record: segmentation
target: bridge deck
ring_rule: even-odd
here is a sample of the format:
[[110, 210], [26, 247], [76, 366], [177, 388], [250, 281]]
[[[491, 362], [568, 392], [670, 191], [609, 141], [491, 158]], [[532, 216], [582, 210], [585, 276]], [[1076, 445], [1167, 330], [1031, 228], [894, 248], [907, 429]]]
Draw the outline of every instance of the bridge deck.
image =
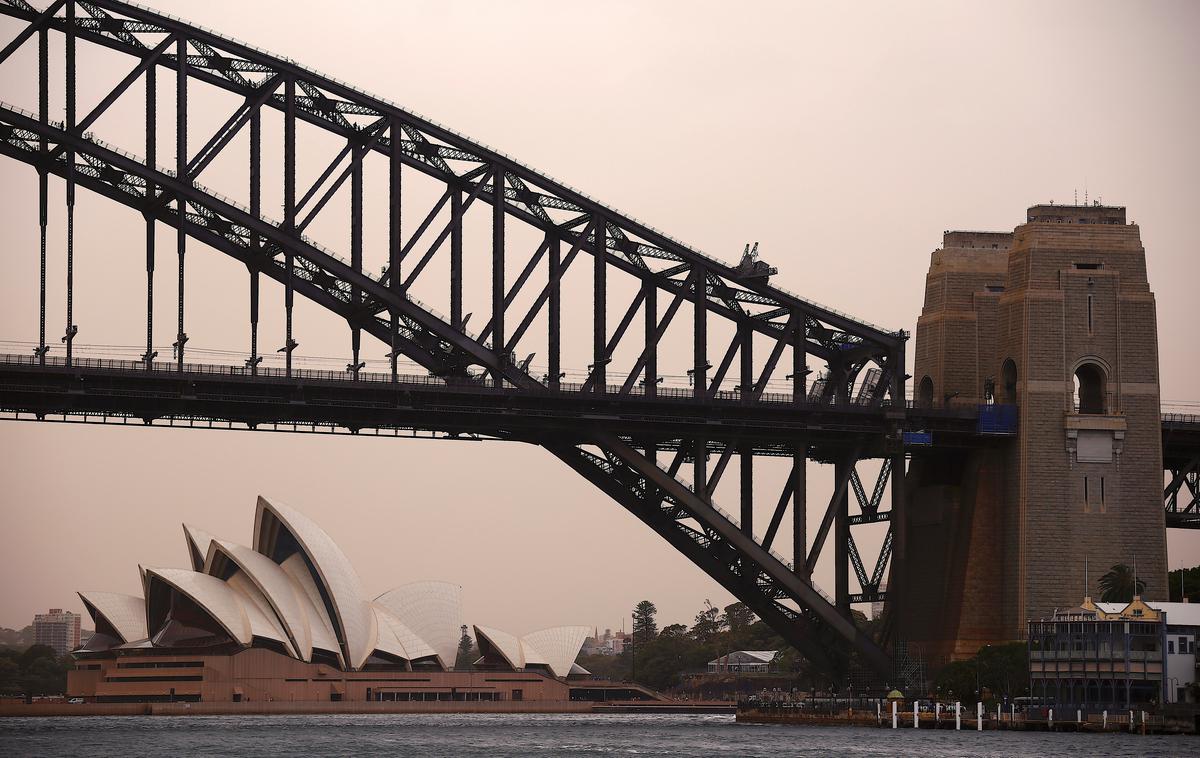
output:
[[737, 392], [720, 392], [703, 400], [680, 388], [659, 388], [651, 395], [640, 388], [623, 395], [616, 386], [601, 394], [564, 382], [557, 391], [514, 391], [467, 378], [397, 375], [360, 373], [358, 378], [335, 371], [294, 370], [289, 378], [277, 369], [251, 370], [229, 365], [185, 364], [182, 374], [174, 364], [76, 358], [69, 368], [61, 358], [48, 357], [44, 366], [31, 356], [0, 355], [0, 408], [9, 412], [120, 423], [138, 422], [190, 426], [221, 425], [302, 431], [369, 433], [423, 432], [535, 441], [551, 437], [567, 443], [586, 441], [599, 429], [631, 439], [659, 442], [703, 436], [717, 447], [731, 441], [750, 442], [758, 455], [792, 455], [798, 439], [805, 438], [812, 458], [823, 461], [866, 439], [884, 455], [881, 440], [890, 439], [899, 445], [898, 433], [908, 428], [930, 431], [939, 446], [974, 446], [995, 438], [978, 434], [976, 408], [924, 409], [793, 401], [791, 394], [767, 393], [757, 402], [743, 402]]

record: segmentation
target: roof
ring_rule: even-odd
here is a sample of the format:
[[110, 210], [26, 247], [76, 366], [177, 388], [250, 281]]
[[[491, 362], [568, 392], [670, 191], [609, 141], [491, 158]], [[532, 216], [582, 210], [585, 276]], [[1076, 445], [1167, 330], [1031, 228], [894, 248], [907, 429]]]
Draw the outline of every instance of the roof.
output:
[[182, 525], [185, 535], [185, 540], [187, 544], [190, 562], [194, 571], [202, 571], [207, 553], [211, 542], [215, 539], [212, 534], [186, 523]]
[[[147, 598], [153, 597], [148, 589], [154, 581], [162, 581], [192, 600], [226, 631], [231, 638], [244, 645], [249, 645], [252, 641], [253, 633], [250, 622], [239, 596], [228, 584], [216, 578], [197, 572], [184, 569], [174, 569], [146, 568]], [[148, 618], [155, 618], [153, 603], [149, 603]], [[152, 634], [158, 630], [147, 630]]]
[[289, 532], [306, 556], [333, 607], [334, 614], [333, 625], [346, 649], [351, 667], [360, 669], [375, 648], [377, 633], [375, 616], [366, 600], [361, 582], [350, 561], [327, 533], [308, 517], [283, 503], [270, 501], [260, 496], [257, 503], [255, 534], [255, 547], [260, 553], [269, 554], [266, 543], [270, 529], [265, 528], [269, 513]]
[[535, 648], [544, 660], [540, 662], [547, 664], [556, 677], [566, 677], [571, 673], [572, 667], [586, 638], [591, 630], [583, 626], [559, 626], [536, 631], [521, 637], [527, 663], [531, 661], [530, 648]]
[[119, 593], [89, 591], [77, 593], [94, 621], [101, 615], [120, 636], [123, 644], [147, 638], [145, 602], [143, 598]]
[[314, 580], [301, 555], [297, 553], [285, 560], [280, 567], [299, 590], [297, 595], [306, 613], [308, 619], [313, 648], [327, 651], [335, 655], [341, 662], [343, 658], [338, 641]]
[[778, 651], [770, 650], [739, 650], [723, 654], [719, 657], [709, 662], [710, 664], [721, 665], [727, 663], [726, 658], [732, 656], [745, 656], [764, 663], [769, 663], [775, 659]]
[[[204, 567], [205, 573], [214, 574], [214, 558], [218, 552], [224, 554], [261, 592], [294, 647], [299, 658], [306, 661], [311, 660], [313, 642], [312, 627], [321, 623], [320, 618], [310, 618], [310, 605], [301, 599], [303, 591], [288, 575], [283, 568], [265, 556], [245, 546], [222, 540], [213, 540]], [[325, 644], [330, 644], [331, 633], [324, 636]]]
[[[1167, 625], [1200, 626], [1200, 604], [1177, 602], [1151, 601], [1142, 599], [1144, 603], [1155, 610], [1167, 613]], [[1096, 607], [1107, 614], [1116, 614], [1128, 607], [1129, 603], [1103, 603], [1097, 602]]]
[[385, 609], [431, 647], [446, 666], [453, 666], [456, 660], [462, 625], [462, 586], [448, 582], [427, 580], [413, 582], [397, 587], [377, 597], [375, 603]]
[[513, 635], [501, 630], [475, 625], [474, 629], [477, 641], [483, 653], [485, 646], [489, 646], [497, 653], [514, 669], [524, 669], [525, 661], [521, 644], [519, 639]]
[[378, 632], [377, 649], [409, 661], [438, 656], [437, 652], [398, 618], [381, 605], [372, 602], [372, 608], [376, 617]]

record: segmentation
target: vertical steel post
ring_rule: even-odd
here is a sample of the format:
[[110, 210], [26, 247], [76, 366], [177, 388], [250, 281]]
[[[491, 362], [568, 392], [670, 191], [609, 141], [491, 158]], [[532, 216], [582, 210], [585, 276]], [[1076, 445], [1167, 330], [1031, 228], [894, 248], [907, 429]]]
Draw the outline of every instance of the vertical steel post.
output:
[[450, 268], [451, 290], [451, 321], [454, 328], [459, 331], [464, 330], [463, 314], [463, 194], [459, 189], [451, 189], [451, 255]]
[[693, 270], [694, 340], [693, 394], [696, 399], [705, 399], [708, 390], [707, 373], [708, 364], [707, 355], [707, 271], [703, 265], [695, 265]]
[[695, 493], [700, 499], [708, 501], [707, 492], [707, 440], [702, 437], [697, 437], [693, 442], [693, 484]]
[[[257, 337], [259, 317], [259, 272], [261, 251], [261, 238], [251, 231], [249, 239], [249, 251], [251, 262], [249, 266], [250, 284], [250, 358], [248, 364], [252, 375], [257, 375], [257, 366], [260, 361], [257, 349]], [[251, 113], [250, 122], [250, 201], [251, 215], [257, 219], [261, 214], [261, 108], [256, 106]]]
[[606, 393], [607, 386], [606, 367], [607, 319], [607, 296], [606, 223], [604, 217], [594, 216], [594, 255], [593, 296], [594, 312], [593, 335], [593, 362], [589, 379], [592, 380], [594, 392], [602, 395]]
[[548, 284], [549, 288], [548, 313], [548, 387], [556, 392], [560, 386], [561, 364], [560, 328], [561, 324], [560, 281], [561, 251], [561, 240], [554, 235], [549, 242]]
[[[362, 274], [362, 238], [363, 186], [362, 153], [357, 144], [351, 144], [351, 264], [355, 274]], [[357, 380], [360, 367], [361, 330], [357, 323], [362, 302], [362, 292], [358, 286], [354, 286], [351, 293], [353, 314], [352, 333], [352, 378]]]
[[[903, 451], [903, 446], [899, 444], [897, 453], [892, 456], [890, 473], [891, 521], [892, 538], [891, 575], [894, 579], [888, 585], [888, 605], [895, 618], [895, 638], [904, 639], [907, 632], [905, 621], [905, 606], [903, 596], [907, 582], [904, 573], [907, 566], [907, 536], [908, 530], [906, 484], [906, 457]], [[905, 358], [903, 344], [891, 355], [892, 375], [891, 395], [894, 405], [902, 410], [905, 406]]]
[[753, 352], [753, 331], [749, 322], [742, 322], [738, 324], [740, 361], [740, 390], [742, 403], [751, 403], [755, 384]]
[[[401, 272], [402, 232], [402, 150], [403, 134], [399, 119], [393, 116], [390, 123], [389, 184], [389, 288], [394, 295], [400, 297], [402, 285]], [[398, 382], [399, 310], [393, 309], [391, 313], [390, 348], [389, 357], [392, 383]]]
[[657, 330], [658, 326], [657, 285], [652, 279], [645, 279], [642, 284], [645, 295], [644, 306], [645, 354], [644, 380], [645, 396], [650, 397], [656, 397], [658, 380], [657, 359]]
[[[793, 509], [793, 554], [794, 572], [806, 580], [810, 578], [807, 568], [807, 525], [806, 521], [807, 455], [807, 444], [802, 434], [799, 439], [795, 441], [791, 468]], [[805, 338], [806, 328], [804, 321], [800, 320], [793, 335], [792, 362], [792, 383], [793, 405], [803, 404], [806, 400], [807, 367], [806, 362]]]
[[[846, 617], [850, 616], [849, 592], [849, 534], [848, 515], [849, 487], [843, 487], [842, 492], [835, 506], [834, 533], [835, 593], [836, 606]], [[850, 475], [855, 463], [843, 459], [834, 464], [835, 486]]]
[[[296, 219], [295, 196], [295, 153], [296, 149], [295, 118], [295, 80], [290, 75], [285, 82], [284, 147], [284, 219], [285, 232], [290, 235], [295, 233]], [[286, 274], [285, 279], [285, 375], [290, 378], [292, 371], [292, 353], [296, 345], [293, 336], [293, 289], [294, 265], [291, 245], [287, 246], [285, 253]]]
[[[145, 203], [143, 214], [146, 225], [146, 349], [143, 359], [147, 370], [152, 369], [155, 356], [153, 348], [153, 321], [155, 253], [155, 223], [151, 208], [156, 204], [157, 196], [155, 185], [152, 181], [146, 180]], [[156, 65], [151, 65], [145, 73], [145, 118], [146, 158], [147, 166], [153, 169], [156, 165], [157, 126], [156, 111]]]
[[[181, 36], [177, 42], [176, 119], [176, 174], [179, 182], [188, 183], [187, 127], [187, 40]], [[177, 368], [181, 373], [184, 365], [185, 346], [188, 339], [185, 330], [185, 266], [187, 211], [186, 202], [182, 195], [177, 198], [178, 307], [176, 352]]]
[[796, 443], [796, 447], [792, 457], [792, 466], [790, 474], [792, 482], [793, 547], [793, 572], [807, 581], [811, 577], [807, 567], [807, 550], [806, 498], [807, 480], [806, 458], [807, 450], [805, 441], [802, 436]]
[[492, 290], [492, 338], [493, 352], [498, 368], [493, 371], [493, 382], [496, 387], [504, 386], [500, 367], [507, 364], [504, 317], [505, 305], [505, 259], [504, 244], [505, 222], [504, 203], [505, 171], [503, 166], [496, 164], [493, 169], [492, 185], [493, 215], [492, 221], [493, 231]]
[[753, 536], [753, 445], [748, 442], [743, 442], [739, 451], [740, 469], [740, 521], [741, 531], [748, 536]]
[[40, 278], [39, 346], [37, 352], [40, 365], [44, 365], [48, 349], [46, 345], [46, 253], [48, 214], [48, 166], [46, 162], [48, 154], [47, 142], [44, 135], [48, 120], [48, 34], [46, 28], [39, 30], [39, 120], [43, 127], [43, 135], [39, 140], [39, 150], [41, 161], [39, 167]]
[[[74, 155], [72, 151], [66, 151], [66, 214], [67, 225], [66, 248], [67, 253], [66, 272], [66, 330], [63, 339], [66, 345], [66, 365], [70, 366], [72, 362], [73, 340], [77, 332], [73, 319], [73, 215], [75, 199], [74, 164]], [[66, 131], [73, 134], [75, 127], [76, 104], [75, 27], [75, 2], [72, 0], [66, 4], [65, 42], [66, 46], [65, 82], [66, 98]]]

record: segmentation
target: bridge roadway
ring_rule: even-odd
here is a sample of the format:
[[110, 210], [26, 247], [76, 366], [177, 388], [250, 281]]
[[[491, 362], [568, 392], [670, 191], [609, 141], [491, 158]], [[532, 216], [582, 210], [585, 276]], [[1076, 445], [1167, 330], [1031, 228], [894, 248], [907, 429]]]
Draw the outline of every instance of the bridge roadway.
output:
[[[935, 448], [990, 445], [1008, 435], [979, 432], [977, 407], [926, 408], [812, 402], [795, 402], [791, 393], [764, 393], [757, 402], [743, 402], [738, 392], [716, 392], [708, 401], [695, 399], [690, 389], [659, 387], [650, 395], [641, 387], [624, 394], [616, 386], [601, 394], [567, 382], [556, 391], [514, 392], [471, 378], [443, 378], [407, 374], [361, 373], [355, 378], [344, 372], [312, 370], [250, 369], [220, 364], [185, 364], [181, 373], [176, 364], [76, 357], [68, 367], [62, 357], [48, 356], [43, 365], [32, 355], [0, 355], [0, 409], [15, 416], [98, 422], [366, 434], [495, 438], [535, 442], [551, 439], [571, 444], [585, 442], [599, 432], [615, 433], [624, 438], [670, 450], [674, 440], [704, 438], [718, 451], [728, 442], [750, 443], [756, 455], [792, 456], [798, 439], [805, 439], [809, 459], [832, 463], [851, 445], [866, 443], [862, 457], [882, 457], [896, 451], [901, 431], [930, 431]], [[1200, 414], [1163, 413], [1162, 424], [1164, 470], [1195, 476], [1200, 457]], [[1180, 477], [1177, 498], [1193, 499], [1168, 510], [1168, 527], [1200, 528], [1200, 508]]]
[[738, 392], [716, 392], [707, 400], [696, 400], [691, 389], [659, 387], [650, 395], [641, 387], [624, 394], [615, 385], [602, 394], [569, 382], [540, 392], [497, 388], [482, 380], [399, 374], [394, 383], [390, 374], [361, 372], [356, 380], [349, 373], [293, 369], [289, 378], [282, 369], [261, 368], [254, 374], [244, 367], [214, 364], [185, 364], [181, 373], [175, 363], [157, 363], [76, 357], [68, 368], [62, 357], [48, 356], [43, 366], [33, 355], [0, 355], [0, 410], [22, 417], [45, 417], [104, 422], [365, 434], [462, 436], [542, 442], [585, 443], [603, 432], [668, 451], [677, 440], [704, 438], [717, 452], [729, 442], [752, 445], [755, 455], [793, 456], [799, 439], [805, 440], [809, 459], [830, 463], [852, 446], [864, 444], [863, 457], [882, 457], [899, 450], [903, 430], [930, 431], [937, 446], [975, 446], [994, 442], [996, 435], [979, 435], [977, 408], [923, 409], [795, 401], [790, 393], [764, 393], [757, 402], [743, 402]]

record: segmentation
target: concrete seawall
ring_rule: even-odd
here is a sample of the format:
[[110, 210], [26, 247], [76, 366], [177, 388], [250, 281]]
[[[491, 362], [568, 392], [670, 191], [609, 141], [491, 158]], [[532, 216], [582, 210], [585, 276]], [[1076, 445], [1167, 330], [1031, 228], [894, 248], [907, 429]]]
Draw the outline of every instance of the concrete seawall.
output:
[[141, 703], [91, 703], [77, 704], [55, 703], [0, 703], [0, 717], [78, 716], [187, 715], [303, 715], [417, 713], [592, 713], [594, 703], [588, 701], [489, 701], [471, 702], [462, 701], [356, 702], [305, 702], [253, 701], [249, 702]]

